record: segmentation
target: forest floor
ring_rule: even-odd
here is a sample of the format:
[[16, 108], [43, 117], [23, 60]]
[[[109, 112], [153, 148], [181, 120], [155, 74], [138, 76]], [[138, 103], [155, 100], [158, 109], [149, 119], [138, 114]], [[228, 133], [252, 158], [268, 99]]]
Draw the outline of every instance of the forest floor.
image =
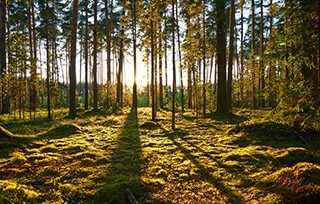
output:
[[108, 114], [104, 112], [81, 112], [76, 120], [63, 119], [64, 112], [54, 120], [41, 119], [24, 121], [8, 120], [8, 118], [0, 118], [3, 129], [0, 129], [0, 203], [128, 203], [129, 190], [139, 203], [315, 203], [320, 201], [320, 133], [295, 130], [286, 125], [274, 122], [266, 117], [268, 111], [240, 111], [235, 114], [222, 115], [214, 113], [197, 119], [191, 112], [177, 113], [177, 130], [171, 131], [171, 112], [158, 111], [156, 121], [151, 122], [151, 108], [139, 108], [137, 120], [129, 109], [124, 109], [114, 114]]

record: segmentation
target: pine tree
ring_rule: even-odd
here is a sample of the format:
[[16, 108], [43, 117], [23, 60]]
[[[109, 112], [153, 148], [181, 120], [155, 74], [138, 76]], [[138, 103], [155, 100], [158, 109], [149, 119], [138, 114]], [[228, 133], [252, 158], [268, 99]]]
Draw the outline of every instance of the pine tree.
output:
[[0, 64], [1, 84], [1, 89], [2, 109], [1, 113], [8, 113], [10, 109], [9, 101], [9, 97], [7, 95], [7, 89], [6, 91], [7, 86], [6, 77], [7, 64], [6, 57], [7, 57], [6, 48], [6, 1], [4, 0], [0, 2]]
[[70, 96], [69, 113], [69, 117], [73, 119], [76, 117], [76, 47], [77, 31], [78, 11], [78, 0], [74, 0], [73, 3], [73, 10], [72, 21], [71, 40], [71, 52], [70, 67], [69, 71], [70, 81]]
[[216, 3], [216, 10], [217, 32], [217, 47], [218, 73], [218, 77], [217, 98], [217, 107], [216, 111], [219, 112], [223, 113], [228, 111], [226, 92], [226, 38], [225, 17], [225, 1], [221, 1], [217, 0]]

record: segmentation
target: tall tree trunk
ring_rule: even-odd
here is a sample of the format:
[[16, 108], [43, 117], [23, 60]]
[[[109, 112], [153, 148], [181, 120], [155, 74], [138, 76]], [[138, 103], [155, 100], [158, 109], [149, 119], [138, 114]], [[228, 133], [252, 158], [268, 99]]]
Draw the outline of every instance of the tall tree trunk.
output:
[[153, 21], [152, 19], [150, 23], [151, 29], [151, 97], [152, 115], [152, 119], [153, 121], [156, 119], [156, 115], [155, 98], [155, 74], [154, 53], [155, 51], [154, 46], [154, 26]]
[[255, 75], [255, 39], [255, 7], [254, 0], [252, 0], [251, 5], [252, 14], [251, 19], [252, 23], [251, 32], [251, 39], [252, 37], [251, 46], [251, 57], [250, 55], [251, 61], [251, 73], [252, 91], [252, 109], [256, 109], [256, 98], [255, 93], [256, 95]]
[[93, 106], [94, 110], [98, 110], [98, 91], [97, 74], [97, 60], [98, 38], [97, 34], [98, 30], [97, 12], [97, 1], [99, 0], [94, 0], [94, 19], [93, 38]]
[[188, 108], [191, 109], [192, 109], [192, 71], [190, 63], [188, 66], [187, 80], [188, 86]]
[[172, 62], [173, 80], [172, 97], [172, 128], [174, 131], [175, 127], [175, 107], [176, 83], [176, 74], [175, 57], [175, 14], [174, 16], [175, 10], [175, 2], [176, 1], [172, 0], [172, 26]]
[[[285, 51], [284, 56], [285, 54], [284, 64], [284, 68], [283, 73], [284, 71], [283, 78], [286, 79], [287, 79], [289, 75], [288, 59], [289, 55], [288, 40], [289, 36], [288, 38], [288, 31], [287, 31], [289, 26], [288, 25], [288, 19], [287, 14], [284, 14], [284, 28], [285, 44]], [[285, 8], [283, 9], [287, 10], [288, 4], [289, 3], [288, 0], [284, 0], [284, 6]]]
[[[47, 61], [46, 59], [47, 69], [47, 77], [46, 81], [47, 87], [47, 106], [48, 118], [51, 118], [51, 101], [50, 96], [51, 98], [50, 89], [50, 72], [51, 74], [50, 65], [50, 57], [51, 59], [50, 53], [49, 36], [50, 35], [49, 28], [49, 16], [50, 15], [46, 15], [46, 49], [46, 53]], [[46, 10], [47, 14], [49, 14], [49, 0], [46, 0]]]
[[[164, 58], [165, 62], [165, 87], [168, 88], [168, 55], [167, 51], [168, 47], [167, 34], [165, 37], [165, 46], [164, 50], [165, 60]], [[167, 25], [167, 21], [165, 21], [165, 26], [164, 30], [166, 30]]]
[[88, 77], [88, 68], [89, 70], [88, 63], [88, 48], [89, 33], [88, 18], [88, 0], [85, 0], [85, 30], [84, 49], [85, 67], [85, 110], [88, 110], [89, 106], [89, 97]]
[[[188, 63], [187, 66], [188, 70], [187, 71], [187, 84], [188, 82], [187, 86], [188, 100], [188, 108], [191, 109], [192, 109], [192, 100], [193, 96], [192, 98], [193, 93], [192, 86], [192, 66], [190, 60], [188, 60], [187, 63]], [[187, 36], [190, 29], [190, 23], [191, 25], [190, 19], [188, 16], [186, 20], [187, 27], [186, 36]]]
[[218, 77], [217, 98], [217, 107], [216, 111], [219, 112], [227, 112], [228, 110], [226, 92], [226, 44], [225, 15], [225, 1], [222, 1], [216, 0], [216, 12], [217, 34], [217, 47], [218, 73]]
[[[268, 78], [269, 84], [273, 82], [276, 76], [276, 70], [273, 63], [272, 59], [270, 57], [268, 64]], [[277, 104], [273, 95], [271, 94], [269, 97], [269, 106], [273, 108], [274, 108], [278, 105]], [[269, 40], [271, 40], [273, 36], [273, 14], [271, 14], [270, 17], [270, 28]], [[273, 2], [274, 1], [270, 0], [270, 6], [273, 6]]]
[[[260, 5], [260, 47], [259, 52], [260, 56], [259, 61], [260, 81], [261, 84], [260, 87], [261, 88], [260, 93], [265, 87], [265, 72], [263, 60], [264, 48], [264, 43], [263, 30], [264, 26], [263, 19], [263, 0], [261, 0]], [[263, 107], [265, 106], [265, 102], [264, 97], [260, 95], [260, 100], [259, 98], [260, 104], [260, 106]]]
[[244, 24], [243, 7], [243, 2], [241, 5], [241, 26], [240, 47], [240, 53], [241, 51], [240, 58], [241, 65], [240, 70], [240, 85], [239, 83], [240, 89], [240, 106], [243, 107], [244, 105], [244, 45], [243, 47], [244, 41]]
[[77, 29], [78, 9], [78, 0], [74, 0], [73, 3], [72, 25], [71, 30], [71, 50], [70, 67], [69, 71], [70, 83], [70, 96], [69, 113], [69, 117], [73, 119], [76, 117], [76, 49]]
[[159, 53], [158, 49], [157, 45], [158, 45], [157, 39], [158, 33], [158, 22], [156, 23], [154, 23], [154, 32], [155, 30], [154, 37], [154, 69], [154, 84], [155, 104], [155, 109], [157, 112], [158, 108], [158, 69], [157, 65], [158, 63], [157, 61], [158, 51]]
[[135, 0], [133, 0], [132, 3], [133, 9], [132, 7], [133, 14], [132, 12], [133, 18], [132, 32], [133, 42], [133, 55], [134, 73], [133, 91], [133, 107], [136, 118], [137, 116], [137, 110], [138, 106], [137, 97], [137, 85], [136, 80], [137, 64], [137, 60], [136, 43], [136, 4]]
[[[123, 107], [123, 103], [122, 105], [123, 99], [123, 80], [122, 82], [123, 76], [123, 64], [124, 60], [123, 47], [124, 46], [123, 43], [124, 39], [122, 38], [120, 38], [119, 55], [119, 67], [117, 79], [117, 100], [118, 108], [119, 108]], [[124, 34], [124, 29], [125, 28], [121, 27], [120, 34], [122, 37]]]
[[163, 48], [162, 41], [163, 43], [162, 32], [162, 26], [161, 29], [161, 33], [159, 39], [159, 45], [160, 49], [159, 54], [159, 105], [162, 110], [164, 108], [163, 99], [163, 63], [162, 65], [163, 58], [162, 60], [163, 56]]
[[107, 108], [109, 108], [111, 104], [110, 99], [111, 101], [111, 49], [112, 31], [112, 14], [113, 0], [111, 0], [109, 8], [108, 5], [108, 0], [105, 1], [106, 17], [106, 21], [107, 35], [106, 33], [107, 39]]
[[231, 0], [230, 5], [230, 10], [229, 27], [230, 31], [229, 38], [229, 50], [228, 69], [228, 81], [227, 86], [228, 104], [228, 108], [230, 112], [232, 109], [232, 77], [233, 71], [232, 73], [233, 68], [234, 50], [234, 36], [235, 18], [235, 0]]
[[176, 2], [176, 10], [175, 8], [176, 16], [176, 25], [177, 29], [178, 45], [179, 64], [180, 80], [180, 84], [181, 104], [181, 111], [184, 112], [184, 92], [183, 75], [182, 59], [181, 50], [180, 33], [179, 23], [178, 14], [178, 2]]
[[6, 72], [7, 68], [6, 53], [6, 1], [4, 0], [0, 2], [0, 65], [1, 83], [1, 87], [2, 97], [1, 95], [2, 101], [1, 100], [2, 109], [1, 113], [8, 113], [10, 109], [10, 105], [8, 100], [9, 98], [7, 95], [7, 87]]
[[203, 58], [203, 114], [205, 117], [206, 113], [206, 8], [206, 0], [204, 0], [202, 21], [203, 25], [203, 54], [202, 52]]
[[35, 29], [35, 25], [33, 25], [34, 21], [34, 2], [33, 0], [29, 0], [28, 5], [28, 22], [29, 42], [31, 62], [30, 91], [30, 98], [29, 96], [30, 102], [30, 119], [31, 117], [31, 113], [32, 111], [36, 112], [37, 102], [37, 68], [36, 61], [37, 63], [35, 48], [36, 50], [36, 43], [34, 42], [35, 38], [33, 35], [35, 34], [34, 27]]

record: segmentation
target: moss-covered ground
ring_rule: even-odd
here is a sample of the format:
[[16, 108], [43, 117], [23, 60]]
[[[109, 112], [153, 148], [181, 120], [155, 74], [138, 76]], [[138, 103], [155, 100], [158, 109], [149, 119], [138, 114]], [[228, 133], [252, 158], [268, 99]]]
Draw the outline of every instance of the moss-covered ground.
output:
[[176, 130], [171, 130], [171, 112], [158, 111], [156, 121], [151, 121], [151, 109], [139, 108], [137, 120], [129, 108], [110, 114], [103, 112], [81, 112], [75, 121], [64, 118], [66, 111], [61, 113], [55, 120], [40, 119], [36, 120], [19, 121], [1, 118], [0, 141], [0, 203], [128, 203], [127, 196], [128, 188], [139, 203], [320, 203], [320, 134], [315, 131], [300, 131], [283, 124], [279, 124], [266, 117], [267, 111], [242, 111], [235, 114], [222, 115], [215, 113], [197, 119], [191, 112], [177, 114]]

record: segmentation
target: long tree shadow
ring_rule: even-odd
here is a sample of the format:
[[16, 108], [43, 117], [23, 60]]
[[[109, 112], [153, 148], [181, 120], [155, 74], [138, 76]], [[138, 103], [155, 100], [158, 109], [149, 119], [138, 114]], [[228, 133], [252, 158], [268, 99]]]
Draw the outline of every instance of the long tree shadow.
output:
[[217, 121], [220, 121], [229, 124], [233, 124], [237, 125], [247, 120], [248, 120], [248, 118], [234, 114], [235, 113], [230, 112], [224, 113], [214, 112], [209, 114], [208, 113], [207, 117]]
[[[185, 159], [187, 159], [191, 161], [200, 171], [203, 178], [208, 181], [213, 185], [223, 194], [227, 196], [227, 203], [242, 203], [243, 199], [239, 196], [231, 189], [226, 186], [222, 183], [221, 179], [213, 177], [211, 174], [210, 170], [208, 169], [202, 164], [198, 161], [196, 156], [192, 155], [192, 152], [186, 148], [180, 143], [175, 139], [178, 138], [183, 138], [184, 135], [187, 135], [187, 133], [181, 130], [177, 130], [177, 131], [169, 133], [166, 134], [168, 138], [172, 141], [175, 146], [177, 146], [180, 151], [185, 155]], [[215, 162], [217, 162], [213, 157], [206, 153], [205, 155], [210, 159]], [[204, 151], [193, 145], [192, 145], [202, 152], [205, 153]]]
[[102, 189], [98, 194], [98, 199], [97, 203], [103, 202], [114, 203], [127, 203], [126, 196], [127, 189], [130, 189], [132, 193], [136, 196], [137, 200], [143, 196], [144, 188], [140, 173], [142, 163], [143, 165], [143, 160], [141, 157], [141, 144], [139, 136], [138, 121], [134, 111], [132, 109], [125, 122], [124, 128], [118, 138], [118, 146], [111, 160], [108, 170], [107, 168], [105, 185]]

